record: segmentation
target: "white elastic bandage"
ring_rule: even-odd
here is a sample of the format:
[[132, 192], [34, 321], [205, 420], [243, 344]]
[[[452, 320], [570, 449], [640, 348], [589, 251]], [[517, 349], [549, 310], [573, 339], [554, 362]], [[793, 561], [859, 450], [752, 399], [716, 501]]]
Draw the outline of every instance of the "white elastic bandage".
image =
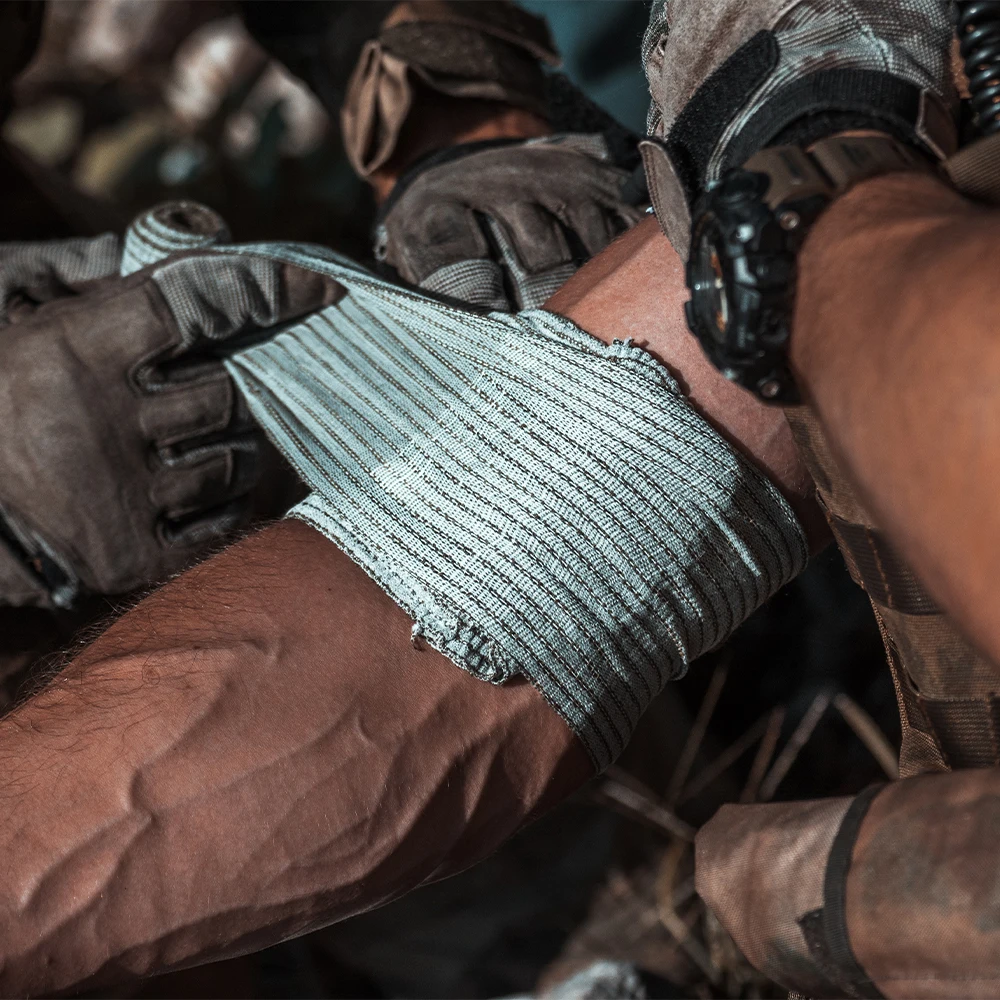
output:
[[315, 526], [357, 561], [416, 621], [415, 632], [468, 671], [495, 684], [521, 674], [530, 680], [579, 736], [600, 769], [623, 749], [648, 702], [695, 657], [719, 643], [764, 600], [802, 568], [808, 556], [804, 536], [790, 508], [766, 478], [732, 449], [690, 406], [671, 375], [646, 352], [626, 342], [605, 346], [562, 317], [542, 311], [487, 316], [455, 308], [380, 280], [327, 251], [278, 245], [222, 248], [218, 251], [273, 256], [331, 274], [349, 290], [340, 302], [231, 359], [227, 365], [258, 421], [314, 492], [291, 513]]

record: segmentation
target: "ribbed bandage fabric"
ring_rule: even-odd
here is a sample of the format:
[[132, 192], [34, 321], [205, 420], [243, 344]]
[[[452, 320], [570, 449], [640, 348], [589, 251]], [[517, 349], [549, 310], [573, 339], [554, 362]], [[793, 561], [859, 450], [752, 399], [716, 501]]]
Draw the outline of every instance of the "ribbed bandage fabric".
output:
[[121, 256], [121, 242], [116, 235], [109, 233], [96, 237], [26, 242], [0, 243], [0, 326], [8, 321], [8, 310], [13, 299], [23, 295], [35, 301], [44, 301], [64, 295], [71, 285], [107, 276], [117, 270]]
[[126, 276], [176, 253], [208, 248], [230, 238], [228, 227], [222, 218], [212, 210], [196, 202], [177, 200], [163, 203], [140, 215], [133, 221], [126, 232], [123, 245], [120, 273]]
[[607, 347], [557, 315], [538, 310], [512, 316], [464, 311], [381, 281], [328, 252], [260, 245], [220, 251], [275, 256], [328, 272], [348, 289], [343, 300], [261, 344], [235, 355], [227, 365], [260, 424], [315, 492], [291, 512], [339, 544], [416, 620], [416, 633], [474, 675], [497, 684], [521, 674], [533, 682], [574, 730], [601, 769], [622, 750], [650, 699], [693, 658], [714, 646], [805, 564], [807, 552], [802, 530], [781, 495], [690, 407], [673, 379], [648, 353], [624, 341]]

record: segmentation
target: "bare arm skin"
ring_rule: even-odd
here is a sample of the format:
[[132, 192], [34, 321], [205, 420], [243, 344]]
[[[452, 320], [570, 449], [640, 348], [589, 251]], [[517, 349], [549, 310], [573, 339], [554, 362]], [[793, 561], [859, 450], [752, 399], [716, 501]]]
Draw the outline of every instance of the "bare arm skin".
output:
[[686, 325], [682, 304], [688, 299], [683, 263], [651, 215], [576, 273], [546, 304], [547, 309], [572, 318], [577, 324], [604, 342], [631, 337], [665, 364], [683, 384], [693, 405], [735, 446], [767, 473], [798, 514], [814, 548], [822, 546], [829, 539], [825, 523], [815, 504], [812, 480], [802, 463], [781, 409], [764, 404], [720, 375], [707, 359]]
[[867, 500], [934, 597], [949, 611], [987, 655], [1000, 662], [1000, 590], [996, 585], [996, 564], [1000, 548], [1000, 337], [1000, 287], [996, 280], [996, 255], [1000, 240], [1000, 214], [964, 200], [933, 178], [900, 173], [864, 183], [834, 204], [818, 223], [802, 253], [792, 359], [834, 446]]
[[[52, 686], [0, 723], [0, 995], [45, 994], [82, 983], [95, 985], [251, 950], [386, 901], [427, 880], [459, 870], [489, 853], [529, 818], [569, 793], [590, 775], [589, 759], [566, 727], [527, 683], [493, 687], [466, 674], [435, 651], [410, 646], [410, 620], [346, 557], [313, 529], [291, 521], [267, 529], [189, 572], [146, 599], [91, 645]], [[582, 272], [553, 305], [606, 338], [634, 335], [671, 362], [704, 408], [768, 468], [790, 470], [793, 445], [773, 421], [773, 411], [748, 407], [702, 363], [679, 316], [683, 289], [673, 251], [652, 220], [634, 230]], [[805, 483], [802, 472], [783, 476], [786, 491]]]
[[253, 949], [387, 900], [433, 876], [458, 871], [491, 851], [529, 817], [573, 790], [589, 774], [589, 760], [564, 725], [526, 683], [497, 688], [473, 679], [436, 652], [411, 647], [409, 620], [359, 568], [308, 526], [289, 521], [266, 530], [186, 574], [144, 601], [89, 648], [52, 687], [0, 724], [0, 803], [0, 995], [46, 994], [79, 982], [97, 984]]

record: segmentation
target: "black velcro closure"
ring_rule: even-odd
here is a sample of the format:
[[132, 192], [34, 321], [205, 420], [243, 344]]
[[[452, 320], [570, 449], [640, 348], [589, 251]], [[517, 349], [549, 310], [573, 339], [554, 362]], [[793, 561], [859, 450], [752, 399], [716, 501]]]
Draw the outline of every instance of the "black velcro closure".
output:
[[773, 32], [764, 30], [757, 33], [716, 69], [702, 84], [673, 124], [665, 143], [686, 191], [688, 202], [692, 204], [702, 188], [710, 158], [725, 130], [756, 90], [778, 65], [780, 50]]
[[808, 912], [799, 918], [797, 922], [817, 971], [824, 981], [819, 985], [822, 991], [820, 996], [832, 998], [851, 995], [838, 982], [838, 971], [830, 956], [825, 936], [822, 907]]
[[822, 910], [823, 934], [827, 955], [837, 971], [838, 982], [847, 990], [849, 997], [880, 998], [884, 996], [858, 962], [850, 943], [846, 919], [846, 885], [854, 847], [860, 826], [874, 799], [885, 785], [878, 784], [869, 787], [856, 796], [844, 815], [831, 847], [824, 878], [824, 902]]
[[924, 616], [940, 614], [940, 610], [882, 533], [866, 526], [847, 521], [828, 513], [830, 525], [842, 548], [847, 550], [857, 580], [873, 602], [884, 607], [907, 614]]
[[726, 148], [724, 167], [728, 169], [740, 166], [755, 153], [769, 145], [790, 143], [806, 145], [844, 129], [871, 128], [887, 132], [902, 142], [923, 146], [917, 133], [921, 104], [921, 90], [912, 84], [880, 71], [853, 69], [831, 69], [812, 73], [790, 84], [764, 102]]

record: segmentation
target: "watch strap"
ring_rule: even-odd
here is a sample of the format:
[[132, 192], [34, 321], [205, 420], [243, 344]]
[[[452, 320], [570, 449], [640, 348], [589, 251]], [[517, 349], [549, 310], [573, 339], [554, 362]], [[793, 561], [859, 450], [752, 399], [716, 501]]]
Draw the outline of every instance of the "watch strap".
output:
[[888, 136], [836, 136], [819, 140], [807, 151], [792, 145], [770, 147], [757, 153], [746, 162], [745, 169], [766, 174], [771, 182], [764, 199], [770, 208], [819, 195], [831, 200], [841, 195], [861, 181], [891, 172], [914, 171], [935, 174], [937, 169], [926, 156]]
[[1000, 133], [993, 133], [966, 146], [944, 162], [944, 169], [953, 186], [966, 197], [994, 206], [1000, 205]]

